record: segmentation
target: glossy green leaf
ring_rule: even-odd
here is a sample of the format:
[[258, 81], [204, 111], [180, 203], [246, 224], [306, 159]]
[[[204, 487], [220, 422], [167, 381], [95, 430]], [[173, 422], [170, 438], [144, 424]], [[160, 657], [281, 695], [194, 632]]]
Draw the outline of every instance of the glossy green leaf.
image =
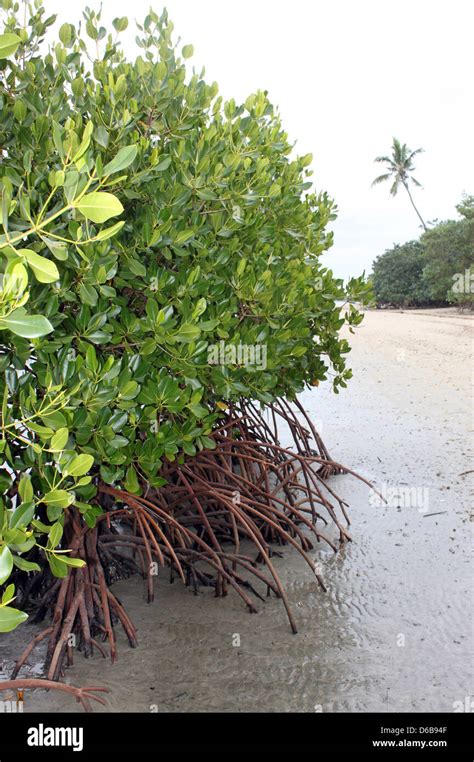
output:
[[68, 568], [66, 564], [62, 558], [53, 554], [54, 553], [48, 553], [48, 562], [52, 573], [55, 577], [62, 578], [66, 577], [68, 573]]
[[78, 203], [77, 207], [84, 216], [91, 221], [99, 224], [105, 222], [112, 217], [120, 215], [123, 211], [123, 207], [121, 203], [113, 194], [106, 192], [94, 192], [85, 195]]
[[175, 335], [176, 339], [181, 342], [188, 342], [195, 341], [200, 335], [200, 329], [196, 326], [192, 324], [183, 324]]
[[38, 281], [42, 283], [51, 283], [57, 281], [59, 278], [59, 272], [55, 263], [44, 257], [29, 249], [24, 249], [18, 252], [20, 255], [24, 257], [33, 271]]
[[126, 30], [128, 26], [128, 18], [126, 17], [119, 17], [114, 19], [112, 23], [114, 27], [117, 32], [121, 32]]
[[4, 605], [8, 604], [13, 598], [15, 593], [15, 588], [14, 584], [9, 584], [11, 585], [8, 585], [4, 592], [3, 592], [1, 600], [1, 604]]
[[172, 160], [171, 156], [165, 156], [164, 158], [160, 160], [156, 166], [154, 168], [155, 171], [163, 171], [167, 169], [171, 164]]
[[59, 30], [59, 37], [62, 42], [67, 48], [71, 42], [73, 36], [72, 32], [73, 28], [71, 24], [67, 23], [63, 23]]
[[74, 497], [71, 493], [66, 490], [62, 489], [56, 489], [49, 491], [44, 495], [42, 499], [44, 503], [51, 507], [59, 509], [63, 509], [69, 506], [73, 501]]
[[94, 458], [92, 455], [84, 454], [80, 454], [74, 458], [69, 465], [66, 470], [68, 475], [73, 477], [77, 477], [84, 476], [91, 469], [94, 462]]
[[13, 55], [16, 51], [21, 41], [20, 37], [17, 35], [12, 33], [0, 34], [0, 59], [8, 58]]
[[35, 505], [33, 501], [25, 502], [18, 506], [15, 510], [10, 520], [10, 529], [13, 529], [24, 526], [28, 526], [35, 513]]
[[68, 252], [66, 244], [64, 242], [58, 241], [51, 239], [46, 236], [42, 236], [42, 239], [55, 258], [60, 261], [65, 261], [68, 257]]
[[[88, 149], [90, 144], [93, 131], [93, 124], [90, 120], [84, 129], [82, 140], [79, 147], [73, 157], [73, 161], [77, 163]], [[80, 169], [79, 165], [77, 168]]]
[[63, 529], [62, 525], [57, 521], [51, 528], [49, 532], [48, 545], [51, 548], [56, 548], [59, 544], [61, 540], [63, 533]]
[[29, 315], [21, 308], [14, 311], [8, 316], [0, 319], [0, 330], [8, 329], [17, 335], [26, 338], [37, 338], [48, 334], [53, 331], [53, 327], [47, 318], [40, 315]]
[[9, 606], [0, 607], [0, 632], [4, 633], [12, 631], [20, 624], [28, 619], [28, 615], [24, 612]]
[[141, 490], [136, 472], [133, 466], [130, 466], [127, 470], [126, 477], [124, 482], [124, 486], [127, 491], [133, 494], [140, 494]]
[[62, 428], [56, 431], [51, 440], [49, 449], [54, 452], [59, 452], [65, 449], [69, 436], [69, 432], [67, 428]]
[[125, 224], [125, 221], [120, 221], [112, 226], [105, 229], [100, 230], [98, 234], [94, 238], [95, 241], [103, 241], [113, 237], [120, 231]]
[[107, 164], [103, 167], [103, 175], [109, 175], [121, 171], [129, 167], [133, 162], [137, 154], [138, 149], [136, 145], [130, 145], [120, 149], [116, 156]]
[[20, 479], [18, 486], [18, 491], [22, 502], [30, 502], [33, 498], [34, 493], [30, 475], [28, 474], [23, 474]]
[[13, 266], [6, 271], [3, 277], [3, 293], [6, 295], [15, 295], [22, 294], [28, 286], [28, 274], [26, 269], [22, 263], [16, 262]]
[[14, 555], [13, 558], [14, 565], [18, 568], [23, 571], [41, 571], [41, 567], [37, 563], [29, 561], [17, 555]]
[[11, 573], [13, 565], [13, 560], [11, 552], [7, 545], [3, 545], [0, 549], [0, 584], [2, 584], [7, 580]]
[[79, 558], [74, 557], [72, 558], [66, 554], [61, 554], [61, 560], [67, 565], [76, 568], [82, 568], [86, 565], [85, 561]]

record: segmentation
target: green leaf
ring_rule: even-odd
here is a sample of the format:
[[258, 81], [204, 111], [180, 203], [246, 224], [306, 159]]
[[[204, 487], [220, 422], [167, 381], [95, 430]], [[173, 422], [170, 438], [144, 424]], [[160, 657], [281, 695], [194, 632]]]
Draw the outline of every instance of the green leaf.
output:
[[86, 565], [85, 561], [79, 558], [72, 558], [65, 554], [61, 556], [61, 560], [67, 565], [72, 567], [81, 568], [85, 566]]
[[50, 445], [50, 450], [54, 452], [59, 452], [65, 449], [69, 436], [69, 432], [67, 428], [61, 428], [54, 434], [51, 440]]
[[55, 431], [61, 428], [66, 427], [67, 423], [66, 417], [59, 411], [47, 412], [44, 416], [41, 416], [41, 419], [45, 426]]
[[45, 534], [49, 533], [50, 526], [35, 518], [31, 522], [33, 527], [38, 530], [42, 533]]
[[86, 523], [91, 529], [95, 527], [97, 518], [95, 514], [91, 509], [84, 514], [84, 518], [86, 522]]
[[299, 357], [306, 353], [307, 349], [307, 347], [303, 345], [298, 345], [291, 350], [290, 354], [293, 356]]
[[84, 476], [91, 468], [94, 462], [94, 458], [92, 455], [84, 454], [80, 454], [73, 459], [69, 466], [65, 469], [65, 473], [70, 476], [76, 477], [80, 476]]
[[40, 315], [29, 315], [21, 308], [15, 310], [7, 317], [0, 319], [0, 330], [8, 329], [17, 335], [26, 338], [37, 338], [50, 333], [54, 330], [48, 319]]
[[33, 271], [38, 281], [42, 283], [49, 283], [56, 282], [59, 278], [59, 272], [55, 263], [44, 257], [29, 249], [23, 249], [18, 252], [18, 254], [24, 257]]
[[146, 267], [142, 263], [137, 260], [130, 258], [128, 262], [130, 270], [133, 274], [138, 276], [145, 277], [147, 272]]
[[35, 511], [35, 505], [33, 501], [25, 502], [18, 506], [15, 510], [11, 517], [9, 526], [11, 530], [22, 526], [27, 527], [32, 519], [34, 515]]
[[13, 565], [13, 559], [12, 554], [8, 546], [4, 545], [0, 550], [0, 584], [2, 584], [7, 580], [11, 573]]
[[21, 262], [17, 262], [5, 273], [3, 281], [3, 294], [10, 294], [19, 295], [24, 292], [28, 285], [28, 274], [25, 267]]
[[33, 487], [31, 481], [31, 477], [27, 474], [23, 474], [18, 484], [18, 491], [21, 499], [23, 503], [30, 502], [33, 498]]
[[247, 260], [244, 256], [243, 258], [241, 258], [237, 266], [236, 271], [237, 275], [240, 276], [244, 273], [247, 264]]
[[[82, 141], [73, 158], [73, 161], [76, 162], [82, 157], [87, 150], [90, 144], [93, 131], [93, 123], [89, 121], [84, 130], [83, 135]], [[76, 167], [80, 170], [80, 166]]]
[[2, 605], [6, 605], [7, 604], [11, 601], [14, 596], [15, 592], [15, 588], [14, 584], [9, 584], [3, 593], [1, 601]]
[[17, 555], [14, 555], [13, 558], [14, 565], [18, 568], [23, 571], [41, 571], [41, 567], [37, 563], [25, 560], [25, 559]]
[[25, 103], [21, 100], [16, 100], [13, 108], [13, 112], [16, 119], [20, 122], [24, 121], [28, 111]]
[[55, 258], [61, 261], [65, 261], [68, 257], [68, 253], [66, 243], [62, 242], [43, 236], [42, 235], [42, 239]]
[[201, 419], [205, 417], [209, 412], [207, 408], [202, 405], [198, 403], [190, 404], [189, 403], [188, 408], [193, 414], [196, 418]]
[[202, 443], [204, 448], [211, 449], [216, 449], [216, 441], [212, 438], [207, 436], [203, 436], [201, 437], [201, 441]]
[[8, 491], [11, 487], [13, 483], [13, 478], [11, 474], [7, 471], [2, 469], [0, 472], [0, 493], [4, 493]]
[[200, 335], [200, 329], [196, 326], [192, 324], [188, 324], [184, 323], [180, 328], [178, 332], [174, 334], [174, 338], [182, 342], [191, 342], [196, 340]]
[[109, 135], [106, 129], [101, 124], [94, 130], [94, 138], [97, 143], [103, 147], [106, 148], [108, 144], [109, 140]]
[[0, 59], [3, 59], [9, 57], [15, 53], [21, 41], [20, 37], [15, 34], [9, 33], [0, 35]]
[[123, 207], [121, 203], [113, 194], [105, 192], [94, 192], [84, 196], [77, 205], [80, 212], [88, 219], [99, 224], [105, 222], [112, 217], [119, 215], [123, 212]]
[[193, 45], [189, 44], [185, 45], [182, 49], [182, 54], [185, 59], [189, 58], [193, 55], [194, 51], [194, 49]]
[[38, 434], [41, 438], [46, 439], [52, 436], [54, 432], [51, 428], [30, 422], [27, 423], [28, 428]]
[[52, 136], [54, 145], [56, 150], [61, 158], [63, 160], [65, 155], [64, 152], [63, 139], [62, 128], [57, 122], [53, 120], [52, 123]]
[[51, 571], [55, 577], [63, 578], [67, 576], [68, 570], [66, 563], [60, 558], [52, 553], [48, 553], [48, 560]]
[[72, 38], [72, 25], [68, 23], [63, 23], [59, 30], [59, 38], [64, 46], [68, 47], [71, 42]]
[[78, 290], [79, 296], [83, 304], [87, 304], [92, 306], [96, 305], [98, 300], [98, 296], [97, 292], [94, 287], [90, 285], [85, 283], [81, 283]]
[[69, 506], [73, 501], [74, 497], [71, 493], [66, 490], [60, 489], [55, 489], [50, 491], [45, 494], [42, 500], [46, 504], [55, 508], [63, 509]]
[[121, 148], [117, 154], [103, 169], [103, 175], [110, 175], [126, 168], [132, 164], [137, 154], [138, 149], [136, 145], [131, 145]]
[[187, 242], [193, 238], [195, 234], [193, 230], [185, 230], [180, 232], [179, 232], [174, 241], [175, 246], [176, 245], [182, 245]]
[[51, 505], [47, 505], [47, 517], [49, 521], [53, 523], [57, 521], [61, 516], [63, 512], [63, 508], [61, 506]]
[[133, 494], [140, 494], [141, 491], [136, 472], [132, 464], [127, 470], [126, 477], [124, 481], [124, 486], [127, 491]]
[[112, 226], [102, 230], [94, 237], [93, 241], [103, 241], [108, 239], [112, 237], [125, 225], [125, 221], [119, 221]]
[[165, 156], [154, 168], [155, 171], [163, 171], [167, 169], [170, 165], [172, 160], [170, 156]]
[[57, 521], [51, 528], [49, 533], [48, 544], [49, 548], [56, 548], [59, 544], [61, 540], [63, 533], [63, 529], [62, 525]]
[[0, 607], [0, 632], [6, 633], [13, 630], [28, 618], [28, 614], [12, 607], [7, 606], [3, 607]]
[[117, 32], [120, 32], [126, 30], [128, 26], [128, 18], [126, 17], [118, 17], [113, 20], [113, 25]]

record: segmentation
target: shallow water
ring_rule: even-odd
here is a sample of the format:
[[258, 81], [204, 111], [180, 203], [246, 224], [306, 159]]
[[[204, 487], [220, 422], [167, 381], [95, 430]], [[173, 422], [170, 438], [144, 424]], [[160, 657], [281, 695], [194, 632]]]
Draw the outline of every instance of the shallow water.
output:
[[[258, 603], [259, 613], [249, 615], [235, 594], [216, 600], [209, 590], [196, 596], [178, 581], [171, 585], [159, 577], [154, 604], [146, 605], [144, 583], [138, 578], [122, 581], [113, 587], [138, 626], [139, 647], [131, 650], [118, 630], [119, 657], [115, 666], [97, 656], [88, 660], [78, 654], [75, 665], [67, 670], [67, 681], [81, 685], [101, 683], [111, 689], [109, 709], [121, 711], [453, 711], [456, 702], [473, 695], [471, 645], [472, 605], [471, 527], [467, 511], [474, 474], [459, 475], [472, 468], [468, 453], [470, 403], [469, 372], [458, 353], [468, 337], [469, 321], [407, 316], [390, 313], [368, 313], [365, 328], [356, 335], [351, 361], [355, 376], [348, 389], [335, 397], [326, 384], [302, 395], [302, 401], [317, 424], [333, 457], [374, 480], [387, 496], [391, 487], [403, 492], [387, 506], [376, 505], [367, 486], [346, 475], [332, 478], [331, 486], [350, 503], [352, 541], [336, 555], [321, 544], [312, 554], [321, 564], [327, 593], [321, 592], [301, 557], [286, 547], [275, 565], [286, 587], [300, 632], [292, 635], [281, 602], [273, 598]], [[78, 707], [65, 696], [38, 691], [26, 697], [25, 710], [76, 711]], [[5, 669], [35, 628], [25, 627], [2, 640]]]

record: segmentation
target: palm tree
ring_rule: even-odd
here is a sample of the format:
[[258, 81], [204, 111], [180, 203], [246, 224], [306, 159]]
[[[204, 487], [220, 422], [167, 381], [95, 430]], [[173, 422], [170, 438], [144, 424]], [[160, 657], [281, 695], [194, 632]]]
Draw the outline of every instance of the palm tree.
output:
[[379, 176], [373, 181], [372, 186], [373, 186], [393, 178], [393, 183], [390, 190], [391, 195], [395, 196], [401, 183], [407, 192], [413, 207], [425, 231], [427, 227], [413, 200], [408, 184], [410, 180], [415, 186], [422, 187], [421, 185], [411, 174], [415, 168], [413, 165], [413, 158], [425, 149], [419, 148], [414, 151], [410, 151], [406, 144], [401, 144], [399, 140], [393, 137], [392, 152], [392, 156], [380, 156], [375, 158], [375, 162], [382, 163], [386, 165], [387, 172]]

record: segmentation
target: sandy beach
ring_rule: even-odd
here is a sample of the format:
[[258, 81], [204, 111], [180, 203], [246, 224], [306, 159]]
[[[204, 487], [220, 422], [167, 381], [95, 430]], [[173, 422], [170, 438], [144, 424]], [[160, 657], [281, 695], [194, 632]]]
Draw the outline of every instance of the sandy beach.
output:
[[[319, 591], [303, 561], [287, 547], [275, 562], [285, 584], [300, 632], [291, 634], [282, 604], [274, 598], [258, 604], [258, 614], [248, 614], [235, 594], [216, 600], [208, 590], [196, 596], [178, 581], [169, 586], [164, 574], [159, 580], [154, 604], [146, 605], [144, 582], [137, 577], [117, 583], [114, 589], [138, 625], [139, 647], [132, 651], [118, 629], [118, 660], [115, 666], [97, 656], [87, 661], [78, 653], [73, 667], [67, 670], [66, 681], [80, 685], [101, 684], [111, 688], [109, 709], [125, 712], [214, 711], [296, 711], [315, 712], [364, 711], [452, 711], [473, 694], [471, 648], [472, 606], [472, 520], [469, 516], [474, 480], [472, 453], [472, 382], [473, 316], [449, 310], [367, 311], [364, 322], [350, 338], [353, 349], [348, 358], [354, 374], [348, 389], [335, 396], [326, 383], [301, 395], [333, 458], [373, 481], [389, 501], [381, 504], [364, 484], [347, 475], [332, 477], [331, 484], [349, 503], [352, 541], [335, 556], [328, 548], [317, 547], [312, 555], [320, 564], [328, 592]], [[77, 711], [79, 707], [63, 695], [37, 692], [26, 696], [25, 711]], [[1, 639], [4, 678], [16, 656], [38, 628], [25, 626]], [[22, 675], [38, 675], [38, 661], [32, 658]]]

